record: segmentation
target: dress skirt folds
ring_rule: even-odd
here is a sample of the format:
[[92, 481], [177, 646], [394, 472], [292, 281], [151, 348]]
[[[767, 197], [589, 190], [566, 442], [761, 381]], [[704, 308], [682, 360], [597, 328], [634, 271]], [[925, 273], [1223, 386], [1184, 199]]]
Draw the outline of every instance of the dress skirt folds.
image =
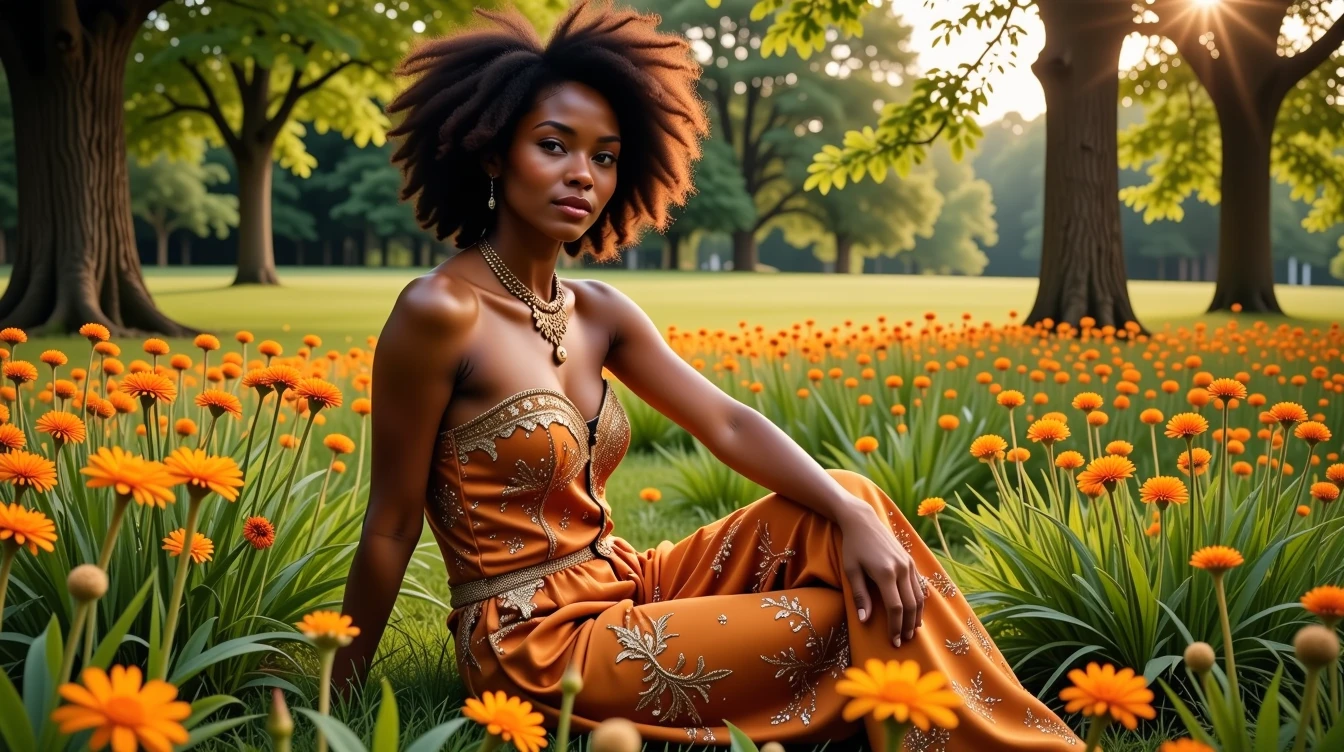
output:
[[448, 618], [459, 669], [471, 694], [498, 689], [531, 701], [553, 730], [559, 714], [562, 676], [571, 661], [581, 669], [584, 687], [574, 706], [572, 727], [582, 734], [609, 717], [634, 720], [645, 741], [729, 745], [726, 718], [757, 742], [819, 743], [865, 732], [873, 750], [885, 750], [884, 728], [870, 719], [843, 720], [846, 698], [835, 691], [846, 667], [873, 659], [917, 660], [922, 671], [941, 670], [964, 702], [956, 729], [911, 730], [903, 747], [911, 752], [1017, 750], [1082, 750], [1082, 742], [1057, 716], [1019, 683], [961, 593], [888, 496], [865, 476], [842, 470], [827, 471], [851, 493], [868, 503], [913, 557], [927, 596], [922, 625], [913, 640], [892, 646], [879, 590], [870, 585], [875, 612], [861, 624], [842, 565], [840, 533], [832, 521], [783, 496], [771, 493], [678, 541], [640, 551], [615, 534], [604, 486], [630, 445], [629, 423], [609, 381], [597, 416], [589, 422], [563, 393], [545, 388], [521, 391], [437, 438], [426, 516], [446, 560], [454, 607]]

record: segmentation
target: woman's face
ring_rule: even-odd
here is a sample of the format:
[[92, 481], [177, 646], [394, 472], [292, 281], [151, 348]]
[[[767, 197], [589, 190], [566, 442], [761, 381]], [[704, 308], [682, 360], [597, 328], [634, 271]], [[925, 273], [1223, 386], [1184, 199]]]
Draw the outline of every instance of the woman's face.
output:
[[504, 164], [496, 188], [497, 197], [502, 188], [504, 208], [548, 236], [563, 242], [577, 241], [594, 224], [613, 195], [617, 182], [617, 160], [620, 154], [620, 134], [617, 117], [603, 96], [587, 84], [571, 81], [541, 92], [533, 109], [524, 116], [518, 124]]

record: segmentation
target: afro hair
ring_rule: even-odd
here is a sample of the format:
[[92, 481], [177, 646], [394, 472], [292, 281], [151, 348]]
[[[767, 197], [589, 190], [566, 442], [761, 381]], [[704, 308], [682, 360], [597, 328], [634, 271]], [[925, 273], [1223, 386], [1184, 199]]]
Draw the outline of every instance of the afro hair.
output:
[[477, 9], [473, 12], [493, 22], [422, 42], [397, 66], [397, 76], [420, 76], [387, 106], [389, 114], [406, 110], [405, 119], [388, 133], [400, 142], [392, 158], [403, 174], [402, 200], [413, 199], [417, 222], [441, 240], [453, 234], [456, 247], [465, 249], [493, 226], [497, 214], [483, 210], [489, 179], [480, 161], [485, 155], [506, 153], [518, 123], [534, 104], [538, 92], [567, 81], [578, 81], [601, 93], [616, 114], [622, 137], [622, 158], [617, 165], [617, 187], [606, 208], [584, 236], [563, 246], [572, 258], [589, 251], [599, 262], [617, 257], [620, 248], [638, 241], [645, 228], [667, 229], [670, 205], [682, 206], [693, 192], [692, 166], [701, 155], [701, 141], [709, 132], [709, 120], [696, 88], [702, 69], [690, 54], [690, 43], [680, 35], [658, 32], [659, 17], [588, 0], [579, 0], [559, 20], [548, 43], [543, 47], [529, 21], [514, 8], [503, 12]]

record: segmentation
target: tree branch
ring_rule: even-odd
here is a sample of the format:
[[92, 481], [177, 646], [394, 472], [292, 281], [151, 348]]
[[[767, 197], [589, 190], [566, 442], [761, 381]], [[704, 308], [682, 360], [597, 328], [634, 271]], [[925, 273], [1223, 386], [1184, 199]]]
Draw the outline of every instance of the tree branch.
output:
[[206, 114], [210, 116], [230, 149], [236, 152], [241, 150], [242, 145], [238, 136], [228, 124], [212, 88], [195, 66], [184, 58], [180, 58], [179, 62], [197, 82], [207, 101]]
[[1276, 76], [1280, 91], [1286, 91], [1321, 65], [1344, 44], [1344, 15], [1340, 16], [1326, 32], [1307, 49], [1291, 57], [1281, 58]]
[[160, 92], [160, 96], [167, 100], [171, 106], [168, 110], [149, 117], [146, 122], [155, 122], [180, 112], [199, 112], [207, 115], [211, 114], [209, 109], [205, 106], [184, 104], [178, 101], [165, 92]]
[[307, 84], [301, 84], [300, 80], [303, 71], [296, 68], [293, 77], [275, 116], [269, 119], [263, 128], [263, 132], [268, 139], [274, 139], [290, 116], [298, 101], [306, 94], [319, 88], [332, 78], [351, 65], [363, 65], [372, 67], [372, 63], [368, 61], [352, 59], [341, 63]]
[[785, 210], [785, 204], [792, 199], [804, 193], [801, 185], [796, 185], [791, 191], [786, 194], [776, 202], [775, 206], [768, 211], [758, 215], [753, 231], [759, 229], [768, 221], [776, 216], [802, 210], [797, 207]]

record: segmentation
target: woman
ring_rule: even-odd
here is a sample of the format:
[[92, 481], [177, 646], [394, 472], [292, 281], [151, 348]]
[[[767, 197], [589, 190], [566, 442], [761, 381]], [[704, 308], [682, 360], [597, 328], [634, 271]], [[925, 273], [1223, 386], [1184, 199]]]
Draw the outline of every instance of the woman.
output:
[[[683, 38], [657, 32], [658, 17], [584, 3], [569, 10], [544, 48], [522, 15], [476, 11], [497, 24], [429, 42], [409, 55], [400, 72], [421, 75], [389, 108], [407, 113], [392, 135], [405, 138], [395, 154], [421, 224], [465, 249], [403, 290], [380, 337], [375, 361], [372, 493], [343, 608], [363, 631], [338, 657], [337, 682], [365, 676], [426, 517], [445, 558], [454, 608], [448, 618], [460, 672], [472, 694], [498, 689], [530, 699], [553, 729], [560, 706], [562, 673], [572, 661], [585, 676], [572, 721], [580, 732], [613, 715], [633, 719], [646, 740], [728, 745], [727, 718], [757, 741], [814, 742], [847, 737], [865, 728], [841, 716], [846, 699], [834, 689], [845, 668], [871, 659], [917, 659], [923, 671], [942, 670], [965, 701], [956, 730], [911, 733], [908, 750], [1068, 749], [1077, 737], [1018, 683], [961, 594], [885, 493], [858, 473], [824, 469], [769, 420], [724, 393], [674, 353], [642, 310], [614, 287], [592, 279], [559, 281], [554, 271], [559, 252], [609, 259], [647, 227], [666, 228], [669, 204], [684, 204], [709, 121], [695, 90], [700, 73]], [[775, 492], [682, 539], [641, 552], [614, 534], [604, 485], [629, 446], [629, 424], [604, 367], [643, 400], [681, 425], [732, 468]], [[874, 749], [885, 748], [881, 724], [863, 721]]]

